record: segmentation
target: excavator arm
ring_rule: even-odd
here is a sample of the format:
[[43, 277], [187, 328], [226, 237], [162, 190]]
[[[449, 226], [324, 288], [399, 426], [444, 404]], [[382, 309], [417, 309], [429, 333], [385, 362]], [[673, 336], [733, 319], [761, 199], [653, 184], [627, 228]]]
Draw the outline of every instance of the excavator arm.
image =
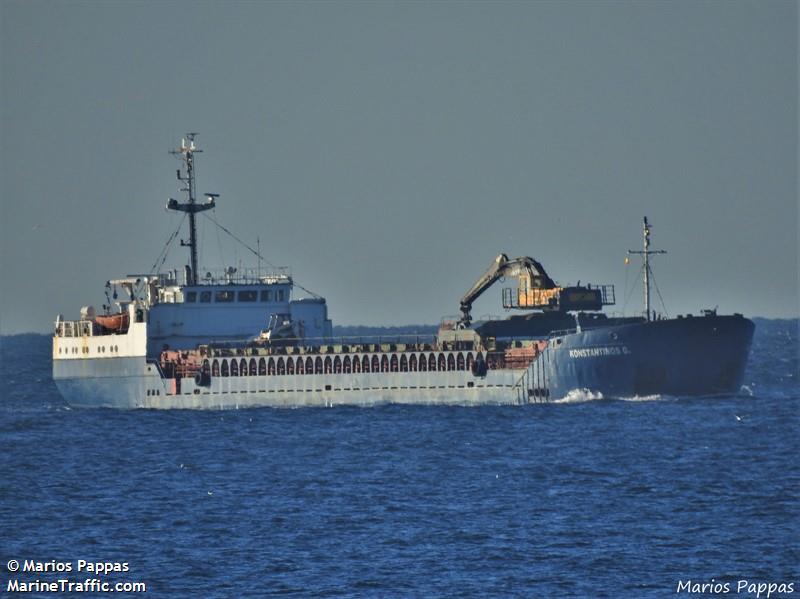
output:
[[487, 270], [473, 285], [462, 298], [460, 304], [462, 315], [459, 325], [467, 328], [471, 322], [471, 310], [473, 302], [499, 279], [510, 276], [527, 276], [528, 288], [535, 289], [553, 289], [557, 287], [555, 283], [549, 276], [539, 262], [529, 257], [521, 257], [511, 260], [504, 254], [500, 254], [493, 262]]

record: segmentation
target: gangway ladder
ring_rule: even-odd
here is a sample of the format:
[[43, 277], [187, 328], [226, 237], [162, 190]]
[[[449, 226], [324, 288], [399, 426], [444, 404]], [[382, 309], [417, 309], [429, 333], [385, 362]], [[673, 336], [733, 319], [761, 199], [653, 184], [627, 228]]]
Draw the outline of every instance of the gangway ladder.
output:
[[512, 388], [512, 392], [515, 396], [517, 403], [521, 405], [532, 403], [545, 403], [549, 401], [549, 390], [546, 384], [546, 377], [544, 364], [546, 353], [546, 350], [537, 354], [535, 358], [530, 362], [521, 376]]

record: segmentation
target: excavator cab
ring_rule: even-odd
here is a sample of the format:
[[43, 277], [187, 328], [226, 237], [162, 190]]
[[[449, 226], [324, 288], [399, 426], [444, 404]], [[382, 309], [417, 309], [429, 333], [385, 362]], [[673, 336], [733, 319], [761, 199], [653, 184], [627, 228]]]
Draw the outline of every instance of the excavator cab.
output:
[[525, 277], [520, 277], [519, 286], [515, 288], [503, 288], [503, 307], [509, 309], [526, 309], [550, 311], [594, 311], [601, 310], [603, 305], [613, 304], [613, 286], [580, 286], [558, 287], [547, 289], [531, 288], [527, 286], [528, 282]]

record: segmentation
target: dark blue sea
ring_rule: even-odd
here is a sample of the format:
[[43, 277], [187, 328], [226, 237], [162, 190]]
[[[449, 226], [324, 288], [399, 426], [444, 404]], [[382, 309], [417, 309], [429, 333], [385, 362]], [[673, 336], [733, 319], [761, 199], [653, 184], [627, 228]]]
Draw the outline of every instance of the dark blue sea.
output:
[[[162, 597], [635, 597], [711, 596], [678, 591], [681, 581], [729, 583], [730, 591], [716, 596], [766, 597], [768, 592], [737, 588], [738, 582], [793, 584], [794, 593], [772, 591], [770, 597], [800, 595], [800, 394], [797, 321], [759, 321], [745, 386], [739, 396], [715, 398], [586, 399], [521, 407], [399, 407], [312, 409], [260, 409], [223, 412], [72, 410], [65, 406], [50, 378], [50, 339], [39, 335], [3, 337], [0, 359], [0, 596], [13, 578], [20, 582], [92, 579], [146, 583], [148, 595]], [[8, 560], [70, 563], [71, 573], [9, 572]], [[78, 560], [126, 563], [129, 571], [98, 575], [78, 566]]]

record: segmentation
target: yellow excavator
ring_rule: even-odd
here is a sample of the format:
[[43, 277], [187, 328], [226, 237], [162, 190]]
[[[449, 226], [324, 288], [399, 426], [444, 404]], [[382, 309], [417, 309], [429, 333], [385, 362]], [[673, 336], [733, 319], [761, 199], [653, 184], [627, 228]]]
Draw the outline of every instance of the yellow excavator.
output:
[[462, 316], [459, 322], [460, 327], [467, 328], [472, 323], [471, 312], [473, 302], [499, 279], [517, 277], [518, 287], [503, 289], [503, 308], [528, 310], [558, 311], [563, 312], [585, 310], [593, 311], [602, 309], [603, 305], [614, 304], [613, 285], [560, 287], [553, 281], [539, 262], [530, 257], [520, 257], [510, 260], [506, 254], [500, 254], [493, 262], [487, 270], [473, 285], [461, 299], [460, 306]]

